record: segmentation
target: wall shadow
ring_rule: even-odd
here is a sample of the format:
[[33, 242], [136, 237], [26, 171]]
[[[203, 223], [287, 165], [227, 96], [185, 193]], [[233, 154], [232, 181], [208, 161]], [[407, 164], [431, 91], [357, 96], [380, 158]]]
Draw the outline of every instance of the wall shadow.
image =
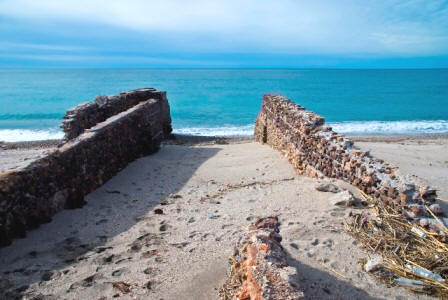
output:
[[[62, 211], [55, 215], [51, 223], [41, 225], [38, 229], [29, 231], [26, 238], [14, 240], [12, 244], [6, 247], [0, 248], [0, 299], [21, 299], [25, 297], [35, 296], [38, 291], [34, 287], [44, 281], [48, 281], [58, 276], [63, 276], [70, 266], [97, 254], [106, 254], [109, 247], [106, 243], [120, 236], [120, 234], [131, 230], [135, 230], [134, 225], [143, 220], [151, 218], [155, 213], [154, 207], [159, 206], [162, 210], [166, 207], [159, 205], [162, 201], [166, 201], [170, 194], [175, 194], [183, 187], [202, 164], [219, 152], [220, 148], [164, 145], [157, 153], [138, 159], [130, 164], [109, 181], [85, 197], [87, 203], [82, 208]], [[146, 235], [140, 231], [136, 235], [141, 236], [134, 241], [129, 241], [128, 247], [138, 247], [139, 238]], [[104, 256], [99, 264], [107, 263], [108, 257]], [[89, 285], [89, 277], [79, 284]]]
[[304, 292], [306, 299], [353, 299], [372, 300], [385, 299], [371, 296], [363, 290], [347, 282], [336, 277], [331, 274], [302, 263], [291, 256], [285, 249], [289, 266], [294, 267], [297, 272], [289, 280], [294, 283]]

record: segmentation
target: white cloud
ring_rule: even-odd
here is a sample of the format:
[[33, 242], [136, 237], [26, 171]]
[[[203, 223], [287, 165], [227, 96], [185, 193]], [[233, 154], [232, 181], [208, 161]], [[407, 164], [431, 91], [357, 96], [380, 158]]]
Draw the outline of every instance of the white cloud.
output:
[[0, 4], [0, 15], [31, 21], [47, 22], [51, 21], [108, 25], [149, 34], [163, 35], [174, 44], [179, 37], [184, 41], [187, 49], [206, 51], [261, 52], [278, 52], [303, 54], [423, 55], [444, 54], [448, 53], [448, 9], [444, 0], [414, 0], [368, 1], [346, 0], [301, 1], [285, 0], [229, 0], [225, 1], [209, 0], [168, 0], [164, 1], [132, 0], [123, 1], [117, 0], [2, 0]]

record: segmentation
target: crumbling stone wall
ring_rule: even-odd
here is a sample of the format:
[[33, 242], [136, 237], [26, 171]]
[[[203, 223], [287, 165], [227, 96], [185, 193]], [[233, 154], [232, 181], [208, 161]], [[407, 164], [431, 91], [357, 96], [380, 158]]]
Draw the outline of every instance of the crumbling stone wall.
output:
[[[121, 170], [130, 162], [140, 157], [157, 151], [163, 138], [171, 133], [171, 120], [169, 116], [169, 108], [165, 92], [157, 92], [160, 98], [146, 98], [150, 95], [154, 96], [155, 91], [146, 89], [128, 92], [133, 96], [127, 97], [128, 93], [120, 94], [121, 99], [132, 99], [132, 106], [128, 103], [117, 109], [122, 100], [103, 105], [98, 111], [93, 110], [91, 105], [78, 106], [79, 110], [71, 109], [67, 115], [71, 116], [70, 126], [66, 125], [67, 141], [59, 146], [57, 150], [21, 169], [0, 173], [0, 246], [8, 245], [14, 237], [24, 237], [27, 230], [38, 226], [42, 223], [49, 222], [54, 214], [62, 209], [82, 206], [84, 196], [103, 184]], [[94, 125], [94, 120], [103, 120]], [[141, 97], [138, 102], [136, 94]], [[84, 117], [88, 115], [93, 118]]]
[[277, 217], [273, 216], [259, 219], [252, 225], [248, 228], [246, 233], [242, 236], [232, 255], [229, 260], [229, 267], [226, 281], [219, 290], [219, 294], [222, 300], [245, 299], [258, 300], [267, 299], [285, 299], [296, 300], [305, 299], [304, 294], [297, 285], [297, 280], [293, 277], [297, 276], [295, 268], [288, 266], [286, 253], [281, 245], [282, 236], [278, 233], [280, 224]]
[[69, 140], [74, 138], [81, 134], [84, 130], [92, 127], [98, 123], [103, 121], [110, 117], [127, 110], [132, 107], [141, 102], [150, 99], [157, 99], [160, 107], [163, 131], [165, 136], [170, 135], [172, 130], [171, 125], [170, 109], [165, 91], [158, 91], [153, 88], [144, 88], [121, 93], [113, 96], [97, 96], [93, 102], [82, 103], [67, 111], [62, 122], [61, 127], [65, 133], [65, 140]]
[[288, 99], [279, 95], [264, 95], [262, 108], [255, 122], [255, 139], [262, 143], [266, 143], [283, 153], [299, 174], [305, 174], [313, 177], [326, 176], [344, 180], [359, 188], [367, 194], [402, 211], [408, 217], [413, 218], [423, 212], [423, 204], [430, 204], [436, 199], [436, 191], [430, 187], [422, 186], [417, 186], [398, 173], [397, 168], [393, 168], [382, 160], [372, 157], [369, 153], [361, 151], [353, 145], [353, 141], [333, 131], [330, 127], [325, 125], [324, 118], [307, 110], [303, 107], [292, 102]]

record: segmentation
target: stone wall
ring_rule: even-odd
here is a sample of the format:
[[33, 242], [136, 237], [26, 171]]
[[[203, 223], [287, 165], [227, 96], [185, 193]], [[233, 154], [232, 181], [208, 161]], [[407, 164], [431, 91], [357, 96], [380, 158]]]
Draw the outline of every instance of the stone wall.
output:
[[361, 151], [355, 147], [351, 140], [332, 131], [331, 127], [325, 125], [324, 118], [311, 112], [282, 96], [276, 95], [264, 95], [262, 108], [256, 120], [255, 133], [255, 139], [260, 142], [265, 143], [282, 152], [297, 171], [298, 173], [316, 177], [326, 176], [343, 180], [359, 188], [369, 195], [402, 211], [407, 217], [414, 218], [423, 212], [423, 204], [429, 205], [436, 199], [436, 191], [429, 187], [415, 185], [404, 176], [400, 175], [398, 171], [383, 161], [372, 157], [369, 153]]
[[167, 136], [172, 132], [171, 124], [170, 109], [165, 91], [158, 91], [153, 88], [144, 88], [121, 93], [114, 96], [97, 96], [93, 102], [82, 103], [66, 112], [61, 127], [65, 133], [65, 140], [69, 140], [74, 138], [81, 134], [84, 130], [92, 127], [98, 123], [103, 121], [110, 117], [115, 115], [128, 109], [143, 101], [150, 99], [157, 99], [161, 112], [164, 135]]
[[[163, 138], [171, 133], [171, 121], [169, 115], [169, 106], [164, 92], [145, 89], [120, 94], [119, 99], [132, 99], [132, 105], [115, 99], [108, 104], [102, 104], [98, 110], [93, 110], [91, 105], [83, 105], [69, 111], [64, 123], [68, 139], [57, 150], [21, 169], [0, 173], [0, 246], [8, 245], [14, 237], [24, 237], [27, 230], [38, 226], [42, 223], [49, 222], [54, 214], [64, 208], [73, 208], [83, 206], [83, 197], [114, 176], [130, 162], [140, 157], [157, 151]], [[159, 97], [152, 98], [155, 92]], [[147, 98], [150, 93], [151, 99]]]
[[279, 228], [280, 224], [276, 216], [258, 219], [254, 224], [249, 227], [247, 231], [241, 238], [232, 255], [229, 259], [229, 267], [226, 281], [219, 290], [219, 294], [222, 300], [239, 299], [285, 299], [296, 300], [305, 299], [304, 294], [297, 285], [296, 269], [287, 265], [287, 255], [281, 244], [282, 238], [279, 232]]

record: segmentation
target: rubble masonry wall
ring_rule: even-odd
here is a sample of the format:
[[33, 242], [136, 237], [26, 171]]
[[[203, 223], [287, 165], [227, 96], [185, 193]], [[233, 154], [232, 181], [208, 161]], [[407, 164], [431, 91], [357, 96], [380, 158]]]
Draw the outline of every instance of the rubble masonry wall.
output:
[[430, 204], [436, 199], [436, 190], [423, 186], [417, 186], [409, 181], [394, 168], [383, 161], [372, 157], [369, 153], [361, 151], [353, 145], [353, 141], [333, 131], [330, 127], [325, 125], [324, 118], [307, 110], [303, 107], [292, 102], [288, 99], [279, 95], [264, 95], [262, 108], [255, 122], [255, 139], [262, 143], [266, 143], [284, 154], [299, 174], [303, 174], [314, 177], [326, 176], [343, 180], [357, 187], [369, 195], [400, 210], [408, 217], [417, 217], [419, 210], [417, 208], [423, 204]]
[[142, 89], [102, 99], [96, 98], [94, 104], [84, 104], [68, 111], [62, 126], [66, 134], [65, 141], [53, 152], [21, 169], [0, 173], [0, 246], [8, 245], [14, 237], [24, 237], [27, 230], [38, 226], [42, 223], [49, 222], [54, 214], [62, 209], [79, 207], [83, 205], [84, 196], [103, 184], [126, 166], [129, 162], [158, 150], [162, 139], [171, 133], [171, 119], [169, 115], [169, 107], [165, 92], [160, 92], [153, 89]]

